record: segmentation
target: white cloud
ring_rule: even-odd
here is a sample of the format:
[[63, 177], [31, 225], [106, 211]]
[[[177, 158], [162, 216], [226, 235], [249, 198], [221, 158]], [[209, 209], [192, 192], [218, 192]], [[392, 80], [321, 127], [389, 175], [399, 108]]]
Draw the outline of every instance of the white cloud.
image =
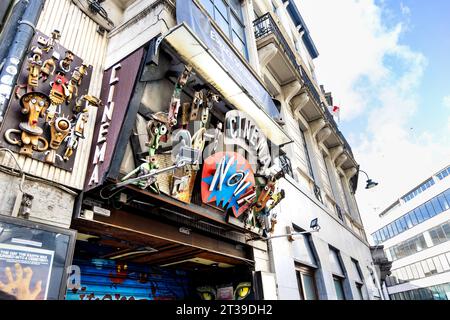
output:
[[411, 11], [409, 7], [407, 6], [402, 2], [400, 4], [400, 8], [403, 15], [408, 16], [411, 14]]
[[449, 95], [443, 98], [443, 105], [448, 108], [450, 109], [450, 95]]
[[[416, 52], [400, 41], [400, 35], [407, 30], [410, 9], [401, 5], [400, 11], [404, 20], [390, 27], [383, 20], [386, 13], [384, 8], [377, 5], [374, 0], [303, 0], [296, 2], [306, 22], [320, 54], [319, 58], [315, 61], [317, 77], [327, 90], [332, 91], [336, 103], [341, 103], [342, 126], [348, 125], [350, 121], [367, 123], [363, 132], [353, 133], [348, 137], [353, 148], [356, 159], [360, 164], [362, 169], [370, 174], [371, 178], [381, 183], [378, 188], [364, 191], [364, 176], [360, 177], [361, 184], [358, 193], [359, 206], [366, 226], [370, 230], [379, 212], [411, 188], [450, 162], [450, 127], [447, 135], [436, 136], [433, 127], [424, 132], [417, 132], [410, 120], [419, 107], [420, 84], [428, 61], [421, 52]], [[450, 106], [450, 96], [443, 100]]]

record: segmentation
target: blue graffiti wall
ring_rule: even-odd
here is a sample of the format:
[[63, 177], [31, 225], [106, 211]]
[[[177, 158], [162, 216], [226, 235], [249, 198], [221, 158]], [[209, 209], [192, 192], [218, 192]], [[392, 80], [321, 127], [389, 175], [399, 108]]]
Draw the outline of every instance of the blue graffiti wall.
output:
[[[80, 285], [78, 289], [68, 289], [66, 296], [66, 300], [174, 300], [185, 299], [191, 295], [189, 291], [189, 278], [186, 272], [182, 271], [170, 270], [154, 267], [117, 262], [110, 260], [94, 259], [89, 261], [81, 260], [74, 260], [73, 265], [78, 265], [81, 271]], [[71, 276], [69, 280], [74, 279]]]

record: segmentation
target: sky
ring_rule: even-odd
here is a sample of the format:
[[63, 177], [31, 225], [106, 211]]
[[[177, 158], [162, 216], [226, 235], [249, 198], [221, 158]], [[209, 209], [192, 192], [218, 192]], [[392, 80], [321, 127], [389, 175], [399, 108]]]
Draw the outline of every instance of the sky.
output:
[[450, 163], [450, 0], [295, 0], [320, 54], [315, 62], [317, 80], [333, 93], [334, 103], [340, 106], [341, 110], [339, 127], [352, 147], [356, 160], [372, 179], [380, 183], [377, 188], [365, 190], [366, 177], [361, 172], [356, 196], [365, 228], [370, 233], [380, 225], [378, 214], [392, 203], [424, 180]]

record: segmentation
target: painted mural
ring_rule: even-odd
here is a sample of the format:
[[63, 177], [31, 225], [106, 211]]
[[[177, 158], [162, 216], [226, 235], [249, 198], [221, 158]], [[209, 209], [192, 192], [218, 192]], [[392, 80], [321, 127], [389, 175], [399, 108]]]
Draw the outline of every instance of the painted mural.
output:
[[145, 266], [118, 262], [111, 260], [93, 259], [88, 261], [80, 260], [75, 260], [73, 264], [79, 266], [81, 273], [80, 284], [78, 288], [70, 289], [67, 291], [66, 300], [176, 300], [185, 299], [190, 296], [189, 289], [189, 281], [186, 272], [173, 270], [168, 270], [155, 267]]

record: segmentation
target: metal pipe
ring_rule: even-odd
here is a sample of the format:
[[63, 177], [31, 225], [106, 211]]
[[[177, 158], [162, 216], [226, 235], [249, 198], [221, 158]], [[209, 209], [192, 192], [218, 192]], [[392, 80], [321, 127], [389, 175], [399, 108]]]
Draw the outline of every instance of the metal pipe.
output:
[[45, 0], [29, 0], [29, 3], [26, 8], [21, 20], [18, 23], [17, 31], [8, 51], [3, 68], [0, 74], [0, 123], [2, 123], [5, 112], [15, 84], [19, 75], [20, 68], [27, 51], [29, 45], [35, 32], [35, 26], [42, 11]]
[[11, 12], [9, 17], [4, 25], [0, 34], [0, 62], [2, 66], [4, 61], [4, 60], [12, 43], [17, 30], [18, 24], [23, 15], [28, 4], [28, 0], [21, 0], [14, 5]]
[[8, 16], [8, 14], [14, 1], [12, 0], [4, 0], [0, 2], [0, 32], [3, 28], [3, 26], [5, 21]]

